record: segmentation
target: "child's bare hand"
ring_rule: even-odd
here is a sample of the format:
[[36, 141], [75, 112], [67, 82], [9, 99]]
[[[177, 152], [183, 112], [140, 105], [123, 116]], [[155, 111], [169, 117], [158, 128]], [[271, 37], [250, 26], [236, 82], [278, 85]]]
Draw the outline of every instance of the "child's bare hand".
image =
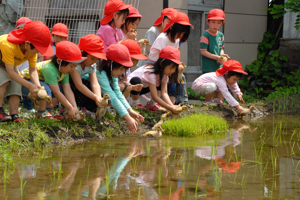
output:
[[103, 99], [97, 96], [95, 102], [97, 106], [101, 108], [105, 106], [101, 103], [102, 100]]
[[144, 117], [138, 113], [131, 109], [128, 110], [128, 111], [131, 117], [137, 120], [139, 120], [143, 122], [144, 121]]
[[225, 57], [229, 60], [230, 58], [228, 54], [223, 54], [219, 55]]
[[[75, 114], [76, 116], [76, 111], [75, 108], [71, 108], [73, 109], [69, 109], [68, 112], [68, 118], [75, 119], [76, 118]], [[76, 109], [79, 110], [77, 108]], [[78, 112], [79, 112], [80, 111], [78, 111]]]
[[239, 101], [243, 104], [245, 103], [242, 97], [242, 95], [239, 95], [238, 97]]
[[237, 106], [236, 106], [238, 113], [241, 114], [244, 110], [245, 109], [241, 106], [239, 105]]
[[127, 125], [129, 129], [132, 133], [136, 133], [137, 129], [137, 125], [138, 125], [137, 121], [131, 117], [129, 117], [127, 121]]
[[172, 108], [173, 109], [170, 109], [171, 112], [176, 115], [180, 113], [180, 112], [182, 112], [177, 109], [181, 106], [177, 105], [173, 105]]
[[36, 84], [31, 84], [31, 86], [27, 89], [29, 89], [31, 94], [34, 98], [38, 98], [37, 94], [38, 90], [41, 86], [35, 85]]
[[133, 32], [129, 31], [126, 35], [127, 40], [128, 39], [131, 39], [135, 40], [137, 37], [137, 32]]

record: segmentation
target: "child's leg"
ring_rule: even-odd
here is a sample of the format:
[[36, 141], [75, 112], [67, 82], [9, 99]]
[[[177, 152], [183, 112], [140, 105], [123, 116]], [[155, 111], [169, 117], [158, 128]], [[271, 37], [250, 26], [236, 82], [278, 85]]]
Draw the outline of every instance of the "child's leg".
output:
[[3, 83], [0, 87], [0, 107], [2, 107], [3, 106], [3, 102], [5, 94], [6, 89], [9, 83], [10, 82], [5, 82], [7, 83]]
[[224, 98], [222, 94], [218, 89], [216, 92], [216, 98], [219, 98], [222, 102]]
[[120, 90], [125, 97], [127, 99], [129, 96], [132, 89], [131, 85], [127, 82], [125, 81], [119, 81], [119, 84]]
[[9, 96], [9, 98], [8, 105], [9, 103], [9, 109], [10, 115], [16, 114], [18, 113], [18, 109], [20, 102], [20, 96], [16, 95], [13, 95]]

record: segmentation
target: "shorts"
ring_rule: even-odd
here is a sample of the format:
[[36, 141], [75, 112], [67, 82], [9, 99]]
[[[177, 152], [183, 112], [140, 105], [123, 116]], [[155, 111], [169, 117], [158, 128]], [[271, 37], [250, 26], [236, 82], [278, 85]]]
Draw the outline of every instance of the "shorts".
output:
[[8, 97], [12, 95], [16, 95], [21, 97], [22, 96], [22, 92], [21, 91], [22, 85], [13, 80], [9, 77], [5, 68], [1, 66], [0, 67], [0, 86], [1, 86], [6, 83], [9, 82], [8, 86], [7, 87], [5, 92], [5, 96], [3, 97]]
[[201, 95], [205, 95], [213, 92], [218, 90], [218, 88], [216, 84], [214, 83], [206, 83], [202, 84], [200, 88], [196, 91], [195, 92]]
[[168, 95], [174, 97], [176, 97], [176, 89], [177, 83], [173, 83], [169, 82], [168, 85], [167, 89], [168, 91]]

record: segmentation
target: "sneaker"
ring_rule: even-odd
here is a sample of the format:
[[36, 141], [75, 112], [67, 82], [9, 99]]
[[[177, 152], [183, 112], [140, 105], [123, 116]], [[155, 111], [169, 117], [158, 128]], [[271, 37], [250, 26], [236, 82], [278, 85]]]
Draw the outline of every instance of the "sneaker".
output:
[[152, 105], [151, 106], [149, 102], [147, 102], [146, 108], [151, 111], [155, 111], [160, 110], [161, 107], [156, 103], [152, 103], [154, 104]]
[[7, 122], [12, 120], [11, 116], [7, 114], [3, 111], [4, 112], [0, 112], [0, 122]]
[[138, 108], [144, 108], [144, 106], [140, 103], [133, 103], [131, 106], [131, 107], [136, 108], [140, 109]]
[[58, 120], [63, 120], [64, 118], [65, 117], [59, 114], [54, 114], [53, 117], [54, 118]]
[[214, 106], [219, 105], [213, 100], [211, 101], [207, 101], [203, 104], [206, 105], [213, 105]]
[[27, 120], [25, 119], [16, 118], [13, 122], [15, 123], [22, 122], [27, 122]]
[[219, 98], [215, 98], [213, 101], [218, 104], [221, 105], [226, 105], [226, 103], [225, 103], [221, 100]]
[[50, 119], [56, 121], [58, 121], [58, 119], [54, 118], [50, 112], [46, 111], [44, 111], [44, 112], [37, 115], [37, 118], [40, 119]]

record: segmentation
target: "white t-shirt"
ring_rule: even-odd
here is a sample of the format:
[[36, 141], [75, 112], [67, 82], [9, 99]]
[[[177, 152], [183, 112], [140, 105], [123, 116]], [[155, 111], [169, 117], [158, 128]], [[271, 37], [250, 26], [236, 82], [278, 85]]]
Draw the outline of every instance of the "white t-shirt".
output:
[[78, 64], [75, 69], [79, 72], [80, 76], [81, 77], [85, 75], [86, 74], [90, 74], [94, 72], [96, 72], [96, 64], [94, 64], [90, 67], [85, 67], [83, 71], [80, 64]]
[[171, 42], [168, 37], [166, 33], [161, 33], [156, 39], [153, 44], [150, 50], [149, 59], [149, 60], [154, 61], [154, 62], [158, 60], [159, 56], [159, 53], [164, 47], [169, 46], [176, 47], [174, 48], [178, 49], [180, 40], [178, 39], [176, 39], [174, 43]]
[[146, 65], [137, 69], [131, 73], [128, 77], [128, 80], [129, 82], [131, 78], [136, 77], [140, 77], [142, 81], [143, 87], [145, 88], [149, 87], [149, 84], [147, 83], [150, 83], [157, 86], [157, 87], [161, 85], [161, 82], [166, 83], [168, 82], [169, 78], [169, 77], [164, 75], [162, 80], [160, 83], [159, 76], [160, 75], [154, 75], [156, 74], [150, 72], [153, 72], [152, 66]]

